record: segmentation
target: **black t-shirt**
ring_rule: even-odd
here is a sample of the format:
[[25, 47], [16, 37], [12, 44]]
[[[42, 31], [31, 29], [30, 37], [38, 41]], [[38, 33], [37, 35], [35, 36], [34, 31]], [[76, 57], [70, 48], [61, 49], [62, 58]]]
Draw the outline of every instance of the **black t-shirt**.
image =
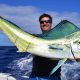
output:
[[[57, 65], [58, 61], [59, 60], [51, 60], [51, 59], [38, 56], [34, 56], [33, 61], [32, 75], [37, 76], [49, 76], [51, 71], [52, 71], [53, 68]], [[60, 68], [52, 75], [58, 75], [59, 77], [61, 69], [62, 68]]]
[[[38, 56], [34, 55], [33, 56], [33, 64], [32, 73], [30, 73], [34, 76], [49, 76], [51, 71], [52, 71], [52, 70], [57, 64], [59, 60], [52, 60], [48, 58]], [[42, 33], [44, 34], [35, 35], [35, 36], [43, 38], [47, 38], [44, 36], [47, 36], [48, 33]], [[60, 68], [52, 75], [58, 75], [59, 77], [61, 69], [62, 68]]]

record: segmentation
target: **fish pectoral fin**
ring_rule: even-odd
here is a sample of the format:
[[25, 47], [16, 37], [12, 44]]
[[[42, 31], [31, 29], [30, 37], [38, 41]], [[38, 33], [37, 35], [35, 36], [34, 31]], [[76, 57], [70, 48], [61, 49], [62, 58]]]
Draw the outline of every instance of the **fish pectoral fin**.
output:
[[48, 46], [50, 47], [48, 48], [58, 50], [63, 50], [64, 46], [62, 45], [56, 44], [52, 44]]
[[57, 70], [63, 65], [61, 64], [65, 64], [63, 63], [68, 59], [66, 58], [59, 60], [58, 64], [53, 68], [50, 74], [50, 76]]

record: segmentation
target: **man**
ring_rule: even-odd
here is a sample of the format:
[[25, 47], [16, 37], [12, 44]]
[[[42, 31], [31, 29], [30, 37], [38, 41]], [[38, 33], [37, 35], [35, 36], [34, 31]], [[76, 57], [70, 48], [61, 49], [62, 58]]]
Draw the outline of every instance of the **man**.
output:
[[[34, 55], [33, 60], [33, 66], [31, 75], [29, 80], [60, 80], [60, 68], [51, 76], [49, 76], [49, 75], [53, 68], [57, 65], [58, 61], [59, 60], [51, 60], [51, 59], [38, 56]], [[47, 35], [50, 31], [52, 27], [52, 17], [50, 15], [46, 14], [43, 14], [39, 17], [40, 27], [42, 31], [42, 34], [37, 35], [37, 37], [44, 38], [46, 37], [44, 36], [48, 36]]]

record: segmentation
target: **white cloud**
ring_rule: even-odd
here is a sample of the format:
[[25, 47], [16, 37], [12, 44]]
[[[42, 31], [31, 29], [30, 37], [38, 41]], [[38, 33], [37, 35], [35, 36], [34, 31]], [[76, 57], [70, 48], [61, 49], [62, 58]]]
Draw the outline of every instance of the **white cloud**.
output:
[[52, 11], [48, 11], [47, 13], [51, 14], [53, 18], [53, 22], [54, 26], [57, 24], [62, 20], [67, 20], [73, 23], [80, 28], [80, 13], [76, 12], [66, 12], [60, 13]]
[[33, 6], [11, 6], [4, 4], [0, 4], [0, 15], [9, 20], [15, 23], [23, 29], [24, 29], [29, 32], [32, 33], [38, 33], [42, 32], [40, 31], [38, 19], [40, 14], [44, 13], [48, 13], [52, 15], [53, 19], [53, 26], [54, 26], [60, 22], [61, 20], [66, 19], [72, 22], [78, 26], [80, 27], [80, 21], [79, 23], [80, 15], [80, 14], [76, 12], [66, 12], [60, 13], [52, 11], [49, 11], [45, 12], [40, 10], [40, 9]]
[[15, 23], [21, 27], [22, 29], [26, 29], [26, 31], [33, 33], [38, 33], [38, 29], [39, 31], [40, 32], [38, 20], [38, 17], [40, 13], [36, 7], [30, 6], [11, 6], [3, 4], [1, 4], [0, 7], [0, 15], [9, 20]]
[[60, 21], [66, 19], [72, 22], [79, 27], [80, 27], [80, 13], [76, 12], [63, 12], [61, 13], [53, 11], [46, 11], [46, 12], [42, 10], [39, 8], [37, 8], [33, 6], [12, 6], [4, 4], [0, 4], [0, 16], [2, 16], [7, 19], [11, 21], [19, 26], [26, 31], [32, 33], [40, 33], [41, 31], [40, 30], [39, 23], [38, 19], [41, 14], [43, 13], [47, 13], [51, 14], [51, 15], [53, 18], [53, 26], [57, 25]]

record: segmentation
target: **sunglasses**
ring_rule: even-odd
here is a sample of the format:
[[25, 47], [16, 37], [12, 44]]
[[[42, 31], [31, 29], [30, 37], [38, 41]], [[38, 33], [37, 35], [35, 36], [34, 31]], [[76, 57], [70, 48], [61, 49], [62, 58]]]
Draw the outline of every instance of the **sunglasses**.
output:
[[40, 21], [40, 24], [44, 24], [44, 22], [47, 23], [52, 23], [52, 21], [50, 20], [43, 20], [45, 21]]

